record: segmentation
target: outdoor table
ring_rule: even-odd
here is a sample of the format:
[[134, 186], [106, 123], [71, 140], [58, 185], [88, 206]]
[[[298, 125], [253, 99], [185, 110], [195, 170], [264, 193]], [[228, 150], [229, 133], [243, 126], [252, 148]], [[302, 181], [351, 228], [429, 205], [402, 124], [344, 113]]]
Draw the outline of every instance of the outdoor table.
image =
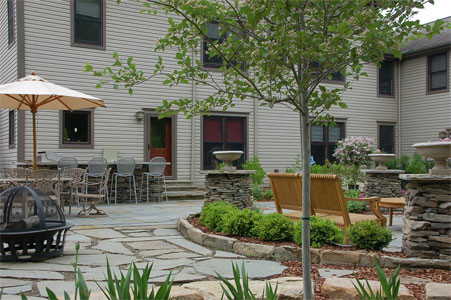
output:
[[379, 211], [380, 213], [380, 207], [384, 207], [389, 208], [389, 226], [392, 226], [393, 214], [393, 208], [404, 208], [406, 202], [405, 198], [381, 198], [381, 200], [377, 202], [376, 203], [376, 207]]

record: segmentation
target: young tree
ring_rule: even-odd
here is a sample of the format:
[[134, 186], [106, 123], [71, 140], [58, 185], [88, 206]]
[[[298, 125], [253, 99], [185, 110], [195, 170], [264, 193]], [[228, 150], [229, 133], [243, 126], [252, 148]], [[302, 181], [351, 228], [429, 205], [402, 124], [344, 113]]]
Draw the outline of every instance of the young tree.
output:
[[[313, 122], [334, 120], [327, 112], [334, 104], [346, 109], [346, 105], [340, 98], [341, 93], [350, 87], [350, 82], [366, 75], [363, 71], [363, 65], [367, 63], [379, 64], [387, 52], [400, 59], [400, 49], [409, 37], [421, 37], [421, 30], [430, 36], [438, 32], [443, 22], [438, 22], [433, 26], [424, 26], [411, 19], [415, 9], [423, 8], [424, 3], [434, 0], [211, 0], [143, 0], [143, 13], [168, 13], [169, 31], [156, 45], [156, 51], [176, 50], [178, 68], [169, 71], [165, 70], [167, 78], [163, 83], [169, 86], [193, 83], [210, 87], [212, 92], [207, 98], [201, 99], [182, 98], [178, 99], [165, 99], [159, 109], [161, 115], [166, 116], [182, 112], [188, 117], [220, 107], [224, 110], [234, 106], [236, 101], [250, 99], [256, 101], [265, 106], [284, 105], [299, 113], [302, 142], [303, 172], [302, 232], [303, 236], [302, 257], [304, 284], [304, 299], [312, 299], [310, 261], [310, 127]], [[132, 95], [134, 86], [143, 83], [164, 70], [164, 61], [161, 56], [155, 66], [155, 72], [150, 77], [137, 69], [131, 57], [124, 61], [115, 53], [113, 66], [95, 72], [90, 64], [85, 65], [86, 71], [93, 71], [95, 76], [110, 77], [116, 89], [122, 83]], [[213, 74], [204, 68], [199, 58], [201, 48], [206, 49], [209, 60], [219, 64], [222, 72]], [[345, 76], [346, 82], [343, 87], [329, 89], [322, 82], [338, 72]], [[98, 86], [105, 84], [109, 80], [101, 79]]]

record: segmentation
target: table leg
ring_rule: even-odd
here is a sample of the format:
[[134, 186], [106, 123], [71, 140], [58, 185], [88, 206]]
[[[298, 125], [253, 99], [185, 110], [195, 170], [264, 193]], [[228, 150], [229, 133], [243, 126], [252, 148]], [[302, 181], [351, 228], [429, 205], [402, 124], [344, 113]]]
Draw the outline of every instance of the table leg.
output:
[[389, 209], [389, 226], [392, 226], [393, 213], [393, 209], [391, 206]]

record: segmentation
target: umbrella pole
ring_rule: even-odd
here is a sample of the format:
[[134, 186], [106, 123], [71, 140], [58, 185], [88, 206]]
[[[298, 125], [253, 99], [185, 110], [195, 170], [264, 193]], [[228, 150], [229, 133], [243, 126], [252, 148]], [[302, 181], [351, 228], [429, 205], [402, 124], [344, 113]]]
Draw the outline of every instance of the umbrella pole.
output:
[[33, 168], [35, 172], [37, 169], [37, 149], [36, 132], [36, 116], [35, 118], [36, 111], [32, 110], [33, 131]]

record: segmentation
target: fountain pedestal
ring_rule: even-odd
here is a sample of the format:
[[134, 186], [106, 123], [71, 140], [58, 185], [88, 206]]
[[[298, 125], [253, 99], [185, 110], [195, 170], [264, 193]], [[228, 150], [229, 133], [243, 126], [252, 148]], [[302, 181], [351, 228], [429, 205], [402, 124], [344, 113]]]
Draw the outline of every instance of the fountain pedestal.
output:
[[382, 198], [392, 198], [405, 197], [402, 191], [401, 182], [399, 178], [399, 174], [403, 174], [405, 172], [402, 170], [385, 170], [371, 169], [361, 170], [365, 175], [365, 184], [363, 190], [365, 197], [378, 196]]
[[250, 175], [256, 171], [250, 170], [237, 170], [233, 171], [216, 170], [212, 171], [201, 172], [205, 174], [205, 185], [206, 191], [204, 204], [216, 201], [226, 201], [232, 203], [240, 209], [251, 208], [254, 206], [254, 201], [252, 191], [252, 184]]

